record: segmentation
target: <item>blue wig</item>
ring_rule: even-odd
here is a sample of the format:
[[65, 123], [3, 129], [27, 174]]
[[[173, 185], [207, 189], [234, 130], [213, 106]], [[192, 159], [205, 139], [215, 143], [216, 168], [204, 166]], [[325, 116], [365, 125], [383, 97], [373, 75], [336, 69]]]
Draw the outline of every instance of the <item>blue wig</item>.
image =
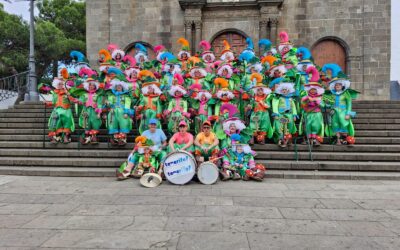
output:
[[247, 46], [247, 50], [254, 50], [254, 45], [252, 39], [249, 37], [247, 37], [246, 40]]
[[119, 69], [114, 67], [110, 67], [107, 72], [107, 74], [109, 74], [113, 73], [117, 75], [123, 75], [123, 72]]
[[296, 54], [300, 54], [301, 52], [302, 56], [302, 60], [310, 60], [311, 58], [311, 53], [309, 49], [305, 47], [299, 47], [297, 50]]
[[247, 51], [242, 52], [239, 57], [240, 62], [241, 61], [245, 61], [249, 62], [251, 60], [255, 57], [254, 53], [251, 51], [245, 50]]
[[263, 50], [267, 50], [271, 48], [272, 44], [270, 40], [266, 39], [260, 39], [258, 43], [259, 47], [263, 49]]
[[85, 61], [85, 57], [84, 54], [79, 51], [74, 51], [76, 50], [70, 52], [70, 57], [77, 62], [83, 62]]
[[330, 70], [332, 75], [331, 74], [332, 78], [336, 78], [341, 71], [342, 73], [342, 70], [340, 66], [334, 63], [329, 63], [331, 64], [326, 64], [322, 67], [322, 71], [326, 74], [328, 70]]
[[170, 52], [163, 52], [160, 57], [161, 60], [165, 60], [165, 59], [169, 62], [173, 60], [177, 59], [176, 56], [175, 56]]
[[145, 53], [147, 53], [147, 48], [140, 43], [136, 43], [135, 45], [135, 49], [136, 49]]

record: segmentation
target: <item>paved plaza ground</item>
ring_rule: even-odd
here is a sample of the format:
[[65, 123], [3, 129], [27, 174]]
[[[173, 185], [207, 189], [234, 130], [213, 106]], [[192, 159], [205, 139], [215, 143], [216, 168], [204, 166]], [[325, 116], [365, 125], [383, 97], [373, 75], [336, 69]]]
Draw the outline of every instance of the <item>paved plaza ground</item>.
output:
[[184, 186], [175, 186], [164, 182], [160, 187], [151, 189], [142, 188], [137, 180], [118, 182], [111, 178], [80, 178], [0, 176], [0, 249], [69, 249], [73, 248], [114, 249], [120, 248], [139, 249], [200, 249], [351, 249], [400, 249], [400, 181], [363, 181], [266, 179], [263, 183], [247, 182], [220, 182], [215, 185], [206, 186], [195, 183]]

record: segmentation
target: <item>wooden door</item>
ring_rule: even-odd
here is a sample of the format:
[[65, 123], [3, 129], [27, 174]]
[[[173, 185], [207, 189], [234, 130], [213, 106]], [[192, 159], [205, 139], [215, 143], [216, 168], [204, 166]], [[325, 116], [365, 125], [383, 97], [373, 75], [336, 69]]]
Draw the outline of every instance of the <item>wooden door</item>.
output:
[[246, 37], [242, 36], [242, 35], [236, 32], [226, 32], [221, 34], [214, 39], [211, 44], [215, 54], [218, 58], [221, 54], [221, 53], [224, 49], [224, 47], [223, 40], [227, 40], [231, 46], [231, 50], [234, 51], [235, 56], [238, 56], [247, 46], [246, 41]]
[[314, 59], [315, 64], [321, 67], [325, 64], [328, 63], [335, 63], [339, 65], [346, 74], [346, 52], [342, 45], [340, 45], [337, 41], [333, 40], [323, 40], [318, 43], [313, 47], [312, 51], [312, 55]]

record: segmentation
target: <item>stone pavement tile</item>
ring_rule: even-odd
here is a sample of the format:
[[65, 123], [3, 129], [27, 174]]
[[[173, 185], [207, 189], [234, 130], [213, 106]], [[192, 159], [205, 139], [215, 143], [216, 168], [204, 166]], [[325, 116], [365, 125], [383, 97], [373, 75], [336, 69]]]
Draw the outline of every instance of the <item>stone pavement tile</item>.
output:
[[38, 215], [0, 215], [0, 228], [15, 228], [13, 229], [19, 228], [23, 225], [38, 217]]
[[6, 203], [14, 203], [35, 204], [47, 204], [60, 203], [64, 203], [73, 197], [73, 195], [50, 194], [0, 194], [0, 198], [1, 202]]
[[273, 250], [290, 249], [303, 250], [326, 249], [326, 250], [331, 249], [339, 250], [344, 249], [370, 250], [375, 249], [381, 249], [378, 244], [373, 239], [360, 237], [331, 236], [311, 235], [300, 235], [278, 234], [247, 233], [251, 249], [254, 250], [266, 250], [264, 249]]
[[239, 189], [232, 188], [228, 189], [222, 189], [221, 191], [221, 195], [224, 196], [228, 196], [237, 197], [241, 196], [246, 197], [264, 197], [268, 198], [273, 197], [284, 197], [282, 191], [276, 190], [272, 190], [252, 189]]
[[373, 200], [378, 199], [400, 199], [400, 192], [372, 192], [368, 191], [364, 192], [348, 191], [343, 191], [339, 190], [341, 191], [316, 191], [320, 196], [321, 198], [336, 199], [336, 198], [343, 199], [369, 199]]
[[400, 209], [400, 199], [396, 199], [378, 200], [360, 200], [354, 199], [352, 200], [360, 206], [366, 209], [386, 209], [393, 210]]
[[55, 236], [51, 238], [42, 245], [43, 247], [83, 248], [94, 248], [99, 249], [122, 248], [148, 249], [151, 248], [175, 248], [179, 234], [166, 231], [139, 231], [132, 233], [132, 231], [127, 231], [83, 230], [60, 230]]
[[192, 189], [190, 195], [196, 196], [200, 195], [207, 196], [221, 196], [221, 189], [214, 189], [204, 188], [206, 189], [200, 188], [195, 188], [197, 189]]
[[376, 183], [376, 184], [365, 185], [347, 184], [330, 184], [330, 187], [334, 190], [348, 191], [367, 192], [400, 192], [400, 182], [396, 185], [385, 185], [380, 183]]
[[72, 216], [61, 216], [45, 215], [41, 215], [28, 223], [22, 226], [22, 228], [31, 229], [56, 229], [62, 224], [68, 220]]
[[287, 191], [283, 191], [284, 196], [290, 198], [320, 198], [320, 196], [314, 191], [295, 190], [294, 190], [291, 190]]
[[295, 207], [304, 208], [324, 208], [323, 204], [317, 199], [299, 198], [274, 198], [256, 199], [252, 197], [233, 197], [234, 205], [238, 205], [256, 207], [286, 207], [297, 208]]
[[16, 246], [17, 247], [34, 247], [39, 246], [48, 239], [54, 235], [55, 235], [56, 231], [51, 230], [35, 229], [0, 229], [0, 247]]
[[400, 239], [397, 235], [397, 237], [369, 237], [379, 246], [375, 249], [381, 249], [396, 250], [400, 249]]
[[281, 182], [277, 183], [273, 183], [274, 179], [264, 179], [264, 181], [262, 182], [255, 182], [251, 181], [247, 182], [241, 181], [225, 181], [227, 182], [220, 181], [213, 185], [209, 185], [214, 189], [250, 189], [255, 190], [253, 189], [260, 190], [280, 190], [278, 191], [288, 190], [288, 188], [285, 183], [281, 183]]
[[144, 231], [160, 231], [164, 230], [166, 224], [168, 219], [168, 217], [158, 216], [135, 216], [133, 224], [126, 227], [121, 230]]
[[389, 230], [400, 236], [400, 220], [392, 220], [390, 221], [380, 222], [380, 224], [381, 224]]
[[285, 184], [289, 190], [302, 191], [328, 191], [333, 190], [329, 185], [329, 183], [315, 183], [314, 180], [310, 183], [301, 183], [295, 183], [285, 182]]
[[166, 225], [165, 230], [170, 231], [195, 232], [205, 232], [222, 231], [222, 217], [169, 217]]
[[308, 220], [267, 219], [250, 218], [229, 217], [224, 217], [223, 220], [224, 231], [233, 231], [249, 233], [256, 232], [264, 233], [291, 234], [299, 234], [322, 235], [344, 235], [343, 229], [339, 227], [337, 223], [332, 221]]
[[346, 232], [347, 237], [348, 236], [393, 236], [397, 235], [395, 234], [388, 228], [381, 224], [385, 222], [378, 222], [356, 221], [338, 221], [339, 226], [343, 228]]
[[337, 209], [363, 209], [358, 204], [353, 201], [349, 199], [319, 199], [319, 200], [326, 208]]
[[167, 206], [165, 205], [91, 205], [85, 204], [87, 205], [82, 205], [73, 210], [69, 215], [132, 215], [134, 216], [139, 215], [146, 216], [144, 215], [159, 216], [164, 216]]
[[250, 218], [282, 218], [282, 216], [277, 208], [273, 207], [256, 207], [236, 206], [206, 206], [205, 216], [216, 217], [234, 216]]
[[85, 229], [89, 229], [98, 230], [105, 229], [109, 230], [111, 229], [118, 230], [128, 226], [132, 224], [134, 217], [132, 216], [124, 216], [120, 215], [116, 216], [96, 216], [90, 215], [92, 216], [73, 216], [69, 218], [61, 224], [56, 227], [59, 229], [78, 229], [76, 230]]
[[192, 196], [132, 196], [122, 195], [118, 197], [117, 197], [113, 204], [125, 204], [146, 205], [193, 205], [195, 204], [195, 200], [196, 198]]
[[279, 210], [285, 219], [301, 219], [318, 220], [319, 218], [313, 211], [312, 209], [308, 208], [279, 208]]
[[179, 217], [198, 216], [204, 216], [205, 214], [205, 206], [201, 206], [183, 205], [169, 205], [166, 210], [165, 214], [168, 216]]
[[74, 203], [76, 204], [52, 204], [47, 207], [41, 211], [41, 214], [44, 215], [67, 215], [73, 210], [79, 206], [81, 204]]
[[4, 188], [1, 189], [0, 192], [6, 194], [28, 194], [42, 194], [46, 195], [51, 194], [64, 194], [66, 195], [71, 194], [75, 194], [78, 188], [74, 187], [56, 186], [48, 186], [44, 185], [44, 186], [11, 186]]
[[117, 198], [117, 196], [113, 195], [98, 195], [82, 194], [78, 194], [80, 195], [76, 195], [67, 201], [68, 204], [106, 204], [114, 204], [114, 202]]
[[192, 189], [186, 186], [185, 187], [173, 188], [162, 186], [158, 188], [142, 188], [144, 187], [133, 188], [127, 187], [129, 188], [124, 188], [124, 192], [122, 194], [120, 190], [116, 189], [121, 194], [129, 196], [165, 196], [163, 195], [172, 196], [186, 196], [190, 195]]
[[89, 195], [102, 195], [111, 196], [120, 193], [120, 192], [121, 191], [116, 188], [109, 188], [93, 187], [89, 187], [83, 186], [85, 187], [74, 187], [76, 188], [74, 194]]
[[10, 214], [18, 215], [16, 214], [23, 215], [36, 214], [38, 213], [49, 206], [48, 204], [0, 204], [0, 214]]
[[392, 219], [392, 216], [382, 210], [370, 210], [350, 209], [314, 209], [314, 211], [320, 218], [324, 220], [341, 221], [388, 221]]
[[180, 250], [234, 250], [245, 250], [250, 249], [249, 244], [247, 240], [246, 234], [242, 233], [230, 232], [186, 232], [181, 234], [178, 244], [177, 249]]
[[18, 180], [17, 176], [0, 176], [0, 187], [6, 184], [8, 184], [15, 181], [16, 180]]
[[400, 219], [400, 210], [385, 210], [385, 212], [389, 214], [395, 218], [398, 219]]
[[195, 206], [196, 205], [233, 205], [233, 199], [232, 197], [216, 196], [196, 196]]

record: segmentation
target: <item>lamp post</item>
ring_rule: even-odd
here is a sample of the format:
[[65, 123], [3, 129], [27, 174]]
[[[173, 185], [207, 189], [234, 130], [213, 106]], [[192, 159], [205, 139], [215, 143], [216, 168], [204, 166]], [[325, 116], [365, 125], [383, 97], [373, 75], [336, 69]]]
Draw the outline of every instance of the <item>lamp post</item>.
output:
[[39, 97], [37, 87], [37, 79], [35, 62], [34, 41], [34, 1], [36, 0], [29, 0], [30, 2], [30, 37], [29, 58], [29, 68], [28, 87], [28, 91], [25, 95], [25, 101], [39, 101]]

